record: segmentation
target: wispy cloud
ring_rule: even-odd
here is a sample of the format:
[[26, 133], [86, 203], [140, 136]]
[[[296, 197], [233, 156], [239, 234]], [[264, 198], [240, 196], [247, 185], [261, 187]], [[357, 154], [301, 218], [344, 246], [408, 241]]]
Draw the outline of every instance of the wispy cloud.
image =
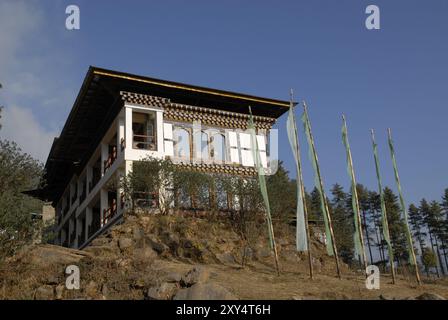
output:
[[47, 130], [40, 125], [30, 109], [28, 109], [16, 106], [10, 106], [4, 110], [2, 114], [2, 126], [0, 133], [2, 138], [15, 141], [25, 152], [42, 161], [46, 160], [50, 148], [53, 140], [57, 133], [56, 131]]
[[64, 46], [64, 38], [59, 31], [50, 29], [46, 21], [47, 17], [39, 2], [30, 1], [7, 0], [0, 2], [0, 80], [4, 87], [0, 91], [0, 103], [5, 106], [1, 120], [3, 127], [0, 131], [0, 138], [6, 138], [17, 142], [23, 150], [40, 160], [45, 161], [54, 136], [57, 136], [65, 117], [74, 98], [74, 87], [69, 85], [66, 75], [70, 69], [72, 59], [71, 55]]

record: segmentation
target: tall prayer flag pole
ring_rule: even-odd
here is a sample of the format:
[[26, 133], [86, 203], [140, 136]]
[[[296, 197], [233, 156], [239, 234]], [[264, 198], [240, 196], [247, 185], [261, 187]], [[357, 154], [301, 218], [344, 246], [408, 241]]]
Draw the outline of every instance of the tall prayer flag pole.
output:
[[406, 232], [408, 244], [409, 255], [409, 259], [410, 263], [414, 266], [416, 278], [418, 283], [421, 284], [420, 275], [419, 276], [418, 266], [414, 250], [413, 242], [409, 226], [407, 210], [402, 192], [398, 171], [393, 144], [391, 133], [391, 129], [389, 127], [388, 132], [388, 139], [391, 157], [392, 159], [395, 179], [397, 187], [399, 194], [400, 203], [403, 214], [404, 219], [406, 228]]
[[352, 207], [354, 215], [354, 223], [355, 229], [354, 236], [355, 252], [360, 261], [364, 266], [364, 270], [368, 269], [367, 268], [367, 263], [365, 251], [363, 234], [361, 220], [359, 203], [357, 191], [356, 186], [356, 180], [354, 172], [353, 163], [352, 158], [351, 151], [348, 139], [348, 133], [345, 116], [342, 115], [343, 122], [342, 131], [342, 138], [346, 149], [347, 165], [347, 171], [349, 176], [351, 180], [352, 202]]
[[381, 216], [383, 236], [387, 244], [389, 256], [389, 261], [391, 269], [392, 279], [392, 283], [395, 284], [396, 280], [395, 276], [394, 259], [394, 255], [393, 250], [390, 239], [389, 229], [387, 217], [387, 212], [385, 204], [384, 196], [381, 179], [379, 163], [377, 148], [377, 144], [376, 144], [374, 135], [374, 131], [375, 130], [371, 129], [371, 134], [373, 149], [375, 165], [378, 184], [378, 188], [380, 197], [381, 209]]
[[321, 209], [323, 214], [326, 232], [327, 248], [327, 253], [331, 256], [333, 255], [335, 258], [337, 273], [339, 278], [341, 279], [341, 274], [338, 255], [337, 249], [335, 241], [331, 218], [324, 189], [318, 161], [317, 153], [316, 153], [314, 141], [311, 129], [311, 124], [308, 116], [307, 107], [305, 102], [303, 102], [304, 112], [302, 118], [302, 120], [306, 134], [310, 152], [309, 153], [310, 159], [312, 163], [315, 173], [315, 185], [319, 193], [321, 202]]
[[307, 251], [308, 253], [309, 266], [310, 278], [313, 279], [313, 268], [311, 251], [310, 246], [310, 238], [308, 220], [308, 215], [306, 206], [305, 193], [302, 172], [300, 147], [293, 103], [293, 91], [291, 88], [290, 95], [290, 107], [287, 122], [287, 131], [288, 137], [295, 160], [296, 168], [297, 196], [296, 219], [296, 246], [298, 251]]
[[267, 189], [264, 169], [261, 162], [260, 154], [255, 132], [255, 127], [251, 110], [251, 108], [249, 105], [249, 111], [250, 115], [248, 128], [251, 136], [252, 152], [256, 168], [258, 173], [258, 177], [260, 189], [264, 202], [266, 209], [266, 220], [268, 228], [268, 232], [270, 240], [270, 245], [272, 250], [274, 254], [275, 262], [277, 273], [279, 276], [279, 269], [278, 256], [274, 233], [269, 201]]

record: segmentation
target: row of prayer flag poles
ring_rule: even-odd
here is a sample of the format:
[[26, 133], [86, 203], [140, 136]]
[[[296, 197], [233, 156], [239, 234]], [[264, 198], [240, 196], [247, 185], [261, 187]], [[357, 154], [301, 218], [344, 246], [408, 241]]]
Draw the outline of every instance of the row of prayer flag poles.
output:
[[[297, 189], [296, 224], [296, 251], [308, 253], [310, 279], [313, 279], [313, 268], [310, 235], [304, 185], [303, 181], [300, 148], [293, 99], [293, 93], [291, 89], [290, 106], [286, 124], [288, 137], [295, 162]], [[307, 105], [303, 102], [303, 113], [301, 119], [308, 144], [309, 157], [314, 173], [314, 183], [319, 194], [324, 223], [326, 238], [326, 247], [328, 255], [334, 257], [338, 277], [341, 278], [341, 270], [331, 216], [325, 192], [309, 116]], [[343, 114], [342, 119], [342, 140], [346, 150], [347, 172], [351, 182], [352, 208], [353, 212], [355, 255], [366, 270], [367, 262], [365, 250], [363, 230], [361, 221], [359, 201], [356, 186], [356, 180], [348, 134], [346, 119]], [[272, 221], [264, 171], [259, 154], [252, 113], [249, 106], [250, 115], [249, 124], [255, 166], [257, 170], [260, 189], [266, 209], [266, 220], [268, 228], [269, 242], [274, 254], [276, 269], [279, 275], [279, 268], [278, 257]], [[377, 147], [372, 129], [371, 134], [374, 159], [381, 205], [381, 212], [382, 232], [387, 245], [393, 284], [395, 283], [394, 254], [390, 239], [389, 229], [380, 172]], [[414, 267], [417, 283], [421, 283], [417, 265], [411, 233], [409, 227], [407, 210], [402, 192], [390, 128], [388, 134], [388, 141], [400, 202], [406, 229], [410, 264]]]

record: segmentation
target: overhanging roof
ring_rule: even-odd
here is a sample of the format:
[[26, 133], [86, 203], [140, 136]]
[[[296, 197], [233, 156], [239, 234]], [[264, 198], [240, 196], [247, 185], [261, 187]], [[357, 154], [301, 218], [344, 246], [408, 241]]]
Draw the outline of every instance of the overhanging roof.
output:
[[119, 92], [126, 91], [168, 98], [171, 102], [223, 110], [247, 114], [250, 106], [254, 115], [277, 118], [287, 111], [289, 107], [289, 102], [227, 91], [191, 85], [114, 71], [90, 66], [71, 111], [59, 137], [54, 140], [45, 167], [45, 187], [27, 193], [47, 201], [55, 201], [59, 199], [74, 173], [79, 173], [93, 153], [113, 120], [117, 115], [123, 105]]

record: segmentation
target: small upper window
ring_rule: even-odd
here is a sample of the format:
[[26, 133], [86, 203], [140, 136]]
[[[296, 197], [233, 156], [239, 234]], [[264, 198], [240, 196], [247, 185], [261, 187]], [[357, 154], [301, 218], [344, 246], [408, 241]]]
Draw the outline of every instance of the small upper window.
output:
[[157, 150], [156, 127], [156, 113], [154, 112], [145, 113], [133, 112], [132, 117], [133, 143], [133, 149], [141, 149], [155, 151]]

